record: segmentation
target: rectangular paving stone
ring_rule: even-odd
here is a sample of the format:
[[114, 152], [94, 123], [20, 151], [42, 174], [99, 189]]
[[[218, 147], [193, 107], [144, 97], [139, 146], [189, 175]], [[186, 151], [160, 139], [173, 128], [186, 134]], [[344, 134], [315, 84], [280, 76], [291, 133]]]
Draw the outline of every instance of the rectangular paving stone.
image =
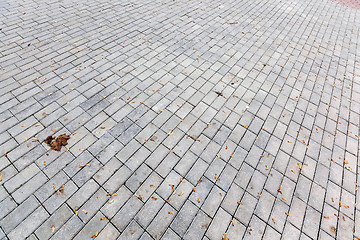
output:
[[21, 204], [13, 211], [0, 221], [1, 226], [5, 233], [9, 233], [19, 224], [27, 217], [40, 205], [38, 201], [32, 196], [31, 195], [28, 199]]
[[114, 192], [121, 187], [126, 180], [130, 177], [132, 172], [126, 166], [122, 166], [121, 168], [117, 170], [114, 174], [103, 186], [106, 191], [110, 192]]
[[121, 231], [124, 231], [126, 227], [130, 222], [131, 220], [141, 208], [143, 204], [137, 197], [133, 196], [112, 219], [113, 224]]
[[105, 226], [107, 224], [108, 220], [100, 220], [105, 216], [100, 212], [98, 212], [81, 230], [75, 237], [74, 239], [83, 239], [88, 238], [86, 239], [92, 238], [96, 233], [101, 231]]
[[20, 203], [22, 202], [28, 197], [32, 194], [46, 182], [47, 182], [48, 179], [43, 173], [39, 172], [39, 173], [30, 179], [29, 181], [24, 184], [17, 190], [12, 194], [12, 196], [16, 202]]
[[109, 222], [98, 235], [97, 238], [100, 239], [111, 239], [115, 240], [120, 234], [118, 230], [111, 224]]
[[165, 203], [165, 204], [158, 213], [152, 221], [151, 223], [146, 230], [152, 237], [159, 240], [164, 233], [177, 213], [175, 209], [173, 209], [170, 205]]
[[72, 216], [69, 221], [66, 222], [60, 230], [56, 232], [57, 233], [50, 238], [51, 239], [72, 239], [77, 233], [84, 225], [79, 218], [75, 215]]
[[164, 205], [165, 201], [156, 194], [153, 194], [151, 198], [145, 203], [141, 209], [136, 215], [134, 218], [140, 225], [142, 227], [145, 229], [147, 228], [156, 215]]
[[231, 220], [231, 215], [229, 214], [220, 207], [209, 227], [206, 233], [206, 236], [210, 239], [217, 239], [221, 238], [226, 231], [228, 224]]
[[35, 164], [32, 164], [30, 165], [12, 178], [8, 181], [4, 185], [7, 190], [7, 191], [12, 192], [16, 189], [18, 188], [32, 177], [37, 173], [39, 172], [39, 170]]
[[[43, 205], [48, 212], [53, 213], [78, 189], [74, 183], [71, 180], [61, 186], [57, 186], [56, 189], [55, 194], [54, 194], [43, 203]], [[59, 189], [63, 188], [62, 189], [62, 190]]]
[[66, 204], [63, 204], [54, 214], [47, 218], [45, 222], [43, 223], [36, 229], [35, 234], [38, 238], [42, 239], [43, 238], [48, 239], [54, 234], [52, 230], [52, 226], [56, 227], [55, 228], [54, 232], [58, 231], [62, 226], [74, 213]]
[[41, 205], [39, 208], [38, 208], [16, 227], [13, 231], [8, 234], [8, 237], [12, 239], [23, 239], [27, 237], [41, 224], [49, 217], [49, 215]]

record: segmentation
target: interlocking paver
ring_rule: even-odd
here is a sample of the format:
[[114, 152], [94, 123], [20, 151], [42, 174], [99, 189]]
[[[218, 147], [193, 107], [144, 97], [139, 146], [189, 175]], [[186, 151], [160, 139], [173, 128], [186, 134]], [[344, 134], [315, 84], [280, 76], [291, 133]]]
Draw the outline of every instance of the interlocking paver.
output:
[[[1, 3], [0, 64], [0, 239], [70, 239], [74, 238], [125, 239], [221, 239], [225, 232], [228, 239], [359, 239], [359, 145], [360, 103], [358, 31], [360, 6], [356, 0], [288, 1], [221, 1], [149, 1], [117, 2], [96, 0], [57, 2], [15, 0]], [[69, 144], [59, 152], [52, 151], [43, 141], [48, 135], [57, 136], [63, 133], [70, 134]]]

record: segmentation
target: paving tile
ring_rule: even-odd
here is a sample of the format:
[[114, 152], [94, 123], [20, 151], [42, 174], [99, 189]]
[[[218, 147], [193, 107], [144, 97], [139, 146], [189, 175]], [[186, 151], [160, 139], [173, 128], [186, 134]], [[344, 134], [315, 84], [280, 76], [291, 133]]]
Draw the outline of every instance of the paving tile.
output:
[[164, 233], [177, 213], [175, 209], [173, 209], [170, 205], [165, 203], [165, 204], [154, 218], [149, 226], [148, 225], [147, 232], [155, 239], [160, 239], [161, 237]]
[[[360, 201], [357, 185], [360, 107], [358, 32], [360, 5], [353, 1], [282, 1], [224, 2], [168, 1], [134, 1], [130, 3], [92, 0], [81, 0], [50, 4], [42, 0], [15, 0], [1, 5], [3, 26], [0, 30], [0, 94], [0, 238], [23, 239], [82, 239], [94, 237], [103, 239], [222, 239], [225, 232], [228, 239], [352, 239], [359, 236], [358, 211], [354, 206]], [[60, 152], [53, 151], [43, 142], [46, 137], [60, 133], [72, 134], [67, 144]]]
[[184, 239], [197, 239], [202, 237], [207, 229], [208, 229], [209, 225], [211, 222], [211, 218], [209, 218], [206, 214], [201, 211], [199, 211], [196, 215], [193, 221], [188, 230], [183, 238]]

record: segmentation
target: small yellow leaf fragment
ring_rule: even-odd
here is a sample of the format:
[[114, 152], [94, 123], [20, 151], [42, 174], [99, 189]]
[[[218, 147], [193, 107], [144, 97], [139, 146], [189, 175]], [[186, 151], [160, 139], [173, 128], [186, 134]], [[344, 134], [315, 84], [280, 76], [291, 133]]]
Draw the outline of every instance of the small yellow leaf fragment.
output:
[[222, 240], [229, 240], [226, 236], [227, 233], [224, 233], [222, 237]]
[[237, 202], [237, 204], [242, 205], [244, 204], [241, 202]]
[[182, 191], [177, 195], [179, 196], [183, 195], [183, 191]]
[[56, 130], [55, 129], [51, 129], [51, 132], [52, 130], [55, 134]]
[[232, 222], [232, 226], [236, 225], [235, 224], [234, 220], [230, 221]]
[[292, 214], [285, 212], [286, 215], [289, 216]]
[[199, 204], [200, 202], [199, 197], [198, 196], [197, 201]]
[[273, 217], [272, 219], [273, 223], [276, 224], [275, 220], [274, 219]]
[[87, 212], [84, 208], [82, 211], [83, 212], [86, 214], [87, 214]]
[[155, 186], [151, 184], [150, 187], [155, 188]]
[[185, 181], [181, 178], [180, 179], [180, 180], [184, 185]]
[[90, 237], [93, 238], [94, 238], [98, 236], [98, 232], [97, 232], [92, 236]]
[[223, 200], [223, 196], [221, 192], [220, 194], [221, 198], [221, 200]]
[[329, 219], [329, 216], [324, 216], [325, 219]]
[[55, 229], [54, 225], [51, 226], [52, 232], [52, 234], [55, 230]]
[[99, 220], [104, 221], [102, 220], [107, 220], [107, 218], [105, 217], [103, 217]]
[[78, 211], [77, 210], [73, 210], [76, 216], [77, 214], [78, 216]]
[[174, 215], [175, 214], [171, 211], [169, 211], [168, 214], [170, 214]]

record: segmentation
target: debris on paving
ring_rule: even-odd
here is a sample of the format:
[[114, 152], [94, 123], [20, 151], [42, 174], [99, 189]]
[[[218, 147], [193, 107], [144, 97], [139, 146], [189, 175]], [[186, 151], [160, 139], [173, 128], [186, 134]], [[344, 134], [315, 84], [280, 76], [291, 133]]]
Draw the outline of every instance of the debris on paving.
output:
[[61, 150], [61, 147], [67, 145], [67, 140], [70, 139], [70, 136], [65, 134], [62, 134], [57, 137], [57, 138], [52, 136], [48, 136], [44, 141], [46, 144], [50, 146], [52, 150], [59, 151]]

